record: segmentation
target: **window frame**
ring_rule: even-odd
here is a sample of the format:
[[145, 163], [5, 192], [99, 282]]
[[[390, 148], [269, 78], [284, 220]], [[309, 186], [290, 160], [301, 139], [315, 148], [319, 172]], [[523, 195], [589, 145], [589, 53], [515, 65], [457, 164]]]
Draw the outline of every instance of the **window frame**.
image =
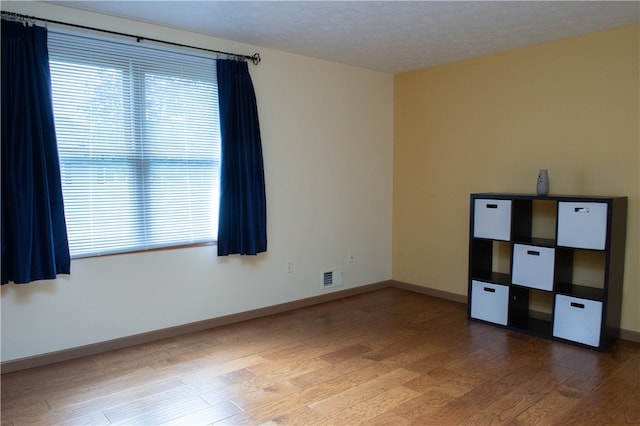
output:
[[[217, 205], [219, 201], [219, 182], [221, 145], [217, 93], [217, 80], [215, 74], [215, 56], [187, 52], [183, 49], [163, 48], [156, 46], [144, 46], [115, 38], [97, 37], [81, 32], [57, 30], [53, 33], [93, 40], [99, 43], [115, 43], [128, 45], [132, 49], [151, 49], [162, 52], [168, 52], [168, 55], [192, 56], [212, 62], [212, 75], [206, 84], [213, 84], [212, 110], [216, 115], [209, 125], [216, 128], [211, 140], [214, 159], [192, 157], [180, 159], [174, 156], [154, 157], [139, 153], [150, 148], [144, 144], [149, 135], [139, 134], [140, 130], [147, 131], [143, 118], [148, 115], [143, 104], [146, 98], [138, 92], [144, 89], [145, 82], [135, 81], [136, 78], [144, 80], [150, 76], [167, 77], [177, 79], [192, 76], [194, 85], [200, 83], [199, 74], [181, 65], [172, 65], [174, 69], [180, 68], [183, 72], [179, 77], [167, 73], [167, 67], [145, 61], [144, 65], [138, 64], [127, 70], [112, 64], [112, 68], [124, 73], [128, 72], [132, 74], [128, 93], [124, 84], [121, 92], [123, 97], [130, 96], [135, 100], [131, 102], [128, 119], [134, 121], [130, 144], [134, 147], [134, 151], [124, 155], [116, 150], [112, 153], [96, 157], [73, 159], [60, 148], [60, 137], [58, 142], [61, 170], [67, 165], [76, 161], [80, 164], [87, 165], [93, 163], [98, 164], [97, 169], [110, 157], [115, 161], [132, 163], [131, 169], [134, 175], [134, 186], [131, 190], [135, 198], [136, 216], [133, 226], [138, 234], [147, 234], [149, 229], [142, 229], [149, 220], [149, 194], [145, 190], [147, 176], [151, 169], [150, 163], [156, 164], [177, 162], [208, 170], [214, 178], [211, 185], [212, 195], [209, 200], [212, 207], [208, 213], [215, 213], [215, 220], [211, 220], [211, 234], [205, 237], [198, 235], [195, 241], [175, 240], [152, 244], [143, 236], [144, 244], [124, 247], [94, 248], [92, 252], [73, 252], [71, 237], [69, 241], [72, 259], [91, 257], [213, 245], [217, 244]], [[62, 54], [55, 48], [53, 55], [50, 48], [49, 64], [64, 61], [78, 65], [97, 66], [93, 62], [86, 60], [81, 52], [69, 51]], [[54, 119], [58, 122], [54, 100]], [[65, 202], [65, 218], [68, 215]], [[63, 194], [65, 190], [65, 183], [63, 178]], [[52, 71], [52, 92], [54, 83]], [[176, 210], [181, 205], [175, 205]]]

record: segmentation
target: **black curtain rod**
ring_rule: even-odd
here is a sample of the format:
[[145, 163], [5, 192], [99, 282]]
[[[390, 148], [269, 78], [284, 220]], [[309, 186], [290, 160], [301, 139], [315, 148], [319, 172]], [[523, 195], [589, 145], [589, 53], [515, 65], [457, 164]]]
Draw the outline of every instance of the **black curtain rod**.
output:
[[137, 42], [141, 42], [145, 40], [153, 42], [179, 47], [199, 50], [216, 54], [245, 59], [250, 61], [255, 65], [259, 64], [262, 60], [258, 52], [250, 56], [241, 54], [215, 50], [193, 46], [172, 42], [134, 35], [130, 34], [107, 30], [86, 26], [47, 19], [30, 16], [12, 12], [2, 11], [2, 18], [23, 22], [30, 22], [34, 23], [38, 21], [73, 27], [83, 29], [102, 32], [114, 35], [135, 38]]

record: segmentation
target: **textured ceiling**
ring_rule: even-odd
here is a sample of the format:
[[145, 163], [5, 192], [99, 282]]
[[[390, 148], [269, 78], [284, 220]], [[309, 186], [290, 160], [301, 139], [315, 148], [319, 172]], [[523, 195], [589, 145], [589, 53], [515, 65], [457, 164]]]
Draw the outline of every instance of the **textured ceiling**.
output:
[[389, 73], [398, 73], [501, 51], [640, 22], [640, 2], [636, 1], [405, 1], [53, 1], [57, 4], [181, 29], [227, 39]]

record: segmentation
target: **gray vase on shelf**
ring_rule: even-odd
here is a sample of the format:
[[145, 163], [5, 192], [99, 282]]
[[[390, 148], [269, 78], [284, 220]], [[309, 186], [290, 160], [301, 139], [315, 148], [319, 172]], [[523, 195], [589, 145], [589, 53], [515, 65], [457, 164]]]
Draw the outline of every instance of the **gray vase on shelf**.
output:
[[549, 191], [549, 183], [548, 170], [546, 169], [540, 169], [538, 174], [537, 185], [537, 194], [540, 195], [544, 196], [548, 195]]

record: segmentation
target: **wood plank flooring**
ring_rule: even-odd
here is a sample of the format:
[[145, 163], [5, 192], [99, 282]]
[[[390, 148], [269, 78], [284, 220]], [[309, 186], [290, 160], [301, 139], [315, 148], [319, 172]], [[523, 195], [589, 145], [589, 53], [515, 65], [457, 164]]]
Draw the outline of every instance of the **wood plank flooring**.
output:
[[359, 425], [473, 425], [496, 424], [533, 425], [640, 424], [640, 344], [624, 341], [617, 342], [608, 354], [515, 333], [466, 320], [466, 305], [394, 288], [388, 288], [311, 307], [58, 364], [2, 375], [2, 425], [106, 425], [110, 424], [177, 425]]

